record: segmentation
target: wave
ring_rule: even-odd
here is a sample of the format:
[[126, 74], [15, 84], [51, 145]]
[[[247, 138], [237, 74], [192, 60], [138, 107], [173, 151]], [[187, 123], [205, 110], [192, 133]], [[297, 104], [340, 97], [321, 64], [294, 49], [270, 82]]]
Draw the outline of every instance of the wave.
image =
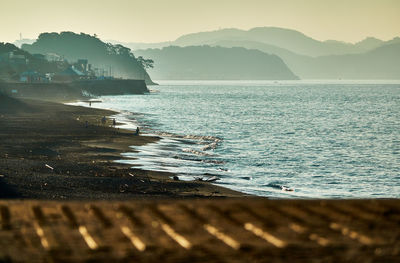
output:
[[279, 189], [283, 191], [290, 191], [288, 192], [294, 191], [294, 188], [281, 184], [283, 183], [277, 182], [272, 182], [264, 185], [263, 186], [272, 188], [277, 189]]
[[216, 149], [218, 145], [218, 141], [217, 143], [216, 141], [211, 143], [203, 147], [202, 148], [203, 151], [214, 149]]
[[160, 136], [176, 138], [183, 139], [190, 139], [195, 140], [210, 141], [219, 142], [223, 140], [223, 139], [218, 137], [212, 136], [193, 135], [182, 135], [166, 132], [159, 131], [154, 133]]
[[181, 150], [184, 152], [186, 152], [201, 156], [212, 156], [212, 155], [202, 151], [198, 151], [190, 148], [185, 148]]

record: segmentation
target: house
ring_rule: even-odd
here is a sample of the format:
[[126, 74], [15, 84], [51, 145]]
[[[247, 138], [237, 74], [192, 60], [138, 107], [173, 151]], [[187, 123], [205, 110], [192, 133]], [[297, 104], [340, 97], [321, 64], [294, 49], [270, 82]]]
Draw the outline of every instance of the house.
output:
[[78, 60], [75, 64], [75, 68], [79, 70], [83, 73], [87, 73], [89, 71], [89, 67], [88, 60], [86, 59], [78, 59]]
[[22, 54], [15, 54], [15, 52], [9, 52], [9, 63], [11, 64], [22, 65], [26, 65], [28, 63], [28, 59]]
[[0, 64], [7, 64], [9, 60], [9, 53], [4, 53], [0, 54]]
[[46, 60], [46, 56], [42, 54], [33, 54], [33, 57], [37, 59], [44, 60]]
[[65, 82], [69, 82], [81, 79], [85, 77], [85, 74], [78, 70], [73, 66], [71, 66], [64, 71], [55, 75], [54, 75], [53, 79], [54, 81]]
[[61, 56], [55, 53], [47, 53], [45, 56], [46, 60], [54, 62], [55, 61], [65, 61], [65, 59]]
[[35, 71], [26, 71], [20, 74], [20, 82], [31, 83], [46, 83], [50, 81], [49, 78], [46, 77], [46, 75], [44, 75]]

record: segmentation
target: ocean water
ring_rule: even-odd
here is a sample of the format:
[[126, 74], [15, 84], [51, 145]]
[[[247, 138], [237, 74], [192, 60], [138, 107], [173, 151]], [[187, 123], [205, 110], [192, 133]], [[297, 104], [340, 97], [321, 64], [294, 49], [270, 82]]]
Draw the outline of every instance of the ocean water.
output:
[[125, 153], [122, 161], [145, 169], [176, 172], [182, 180], [192, 180], [197, 177], [206, 178], [215, 176], [220, 179], [214, 183], [233, 189], [255, 195], [280, 198], [374, 198], [400, 197], [400, 83], [389, 83], [308, 81], [271, 82], [219, 81], [170, 81], [151, 87], [155, 91], [147, 95], [115, 96], [101, 97], [103, 102], [92, 106], [119, 110], [118, 119], [127, 123], [126, 128], [135, 128], [138, 124], [144, 133], [161, 135], [162, 139], [156, 143], [136, 148], [130, 153]]

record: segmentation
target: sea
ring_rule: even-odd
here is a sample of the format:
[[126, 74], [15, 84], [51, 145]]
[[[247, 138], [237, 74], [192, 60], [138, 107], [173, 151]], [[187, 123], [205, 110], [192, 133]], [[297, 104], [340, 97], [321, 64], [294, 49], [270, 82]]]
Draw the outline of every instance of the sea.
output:
[[105, 96], [99, 98], [103, 103], [92, 103], [92, 107], [118, 110], [117, 121], [123, 123], [122, 128], [135, 130], [138, 125], [143, 136], [157, 135], [161, 138], [158, 142], [139, 147], [132, 147], [132, 152], [126, 152], [118, 162], [130, 164], [138, 168], [176, 173], [181, 180], [211, 180], [215, 184], [249, 194], [274, 198], [400, 198], [400, 81], [309, 81], [160, 81], [158, 86], [149, 86], [151, 93], [144, 95]]

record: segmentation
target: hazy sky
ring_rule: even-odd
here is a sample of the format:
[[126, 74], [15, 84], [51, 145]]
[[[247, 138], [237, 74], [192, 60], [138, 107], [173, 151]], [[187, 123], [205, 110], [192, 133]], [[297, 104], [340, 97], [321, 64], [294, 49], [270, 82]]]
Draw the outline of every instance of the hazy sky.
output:
[[358, 41], [368, 36], [374, 36], [386, 40], [400, 35], [400, 0], [139, 0], [18, 0], [0, 0], [0, 42], [9, 42], [19, 38], [19, 32], [25, 38], [35, 38], [42, 32], [74, 31], [92, 34], [96, 33], [101, 39], [109, 39], [134, 42], [154, 42], [174, 40], [182, 34], [233, 27], [243, 29], [262, 26], [284, 27], [299, 30], [307, 35], [320, 40], [334, 39], [352, 42]]

